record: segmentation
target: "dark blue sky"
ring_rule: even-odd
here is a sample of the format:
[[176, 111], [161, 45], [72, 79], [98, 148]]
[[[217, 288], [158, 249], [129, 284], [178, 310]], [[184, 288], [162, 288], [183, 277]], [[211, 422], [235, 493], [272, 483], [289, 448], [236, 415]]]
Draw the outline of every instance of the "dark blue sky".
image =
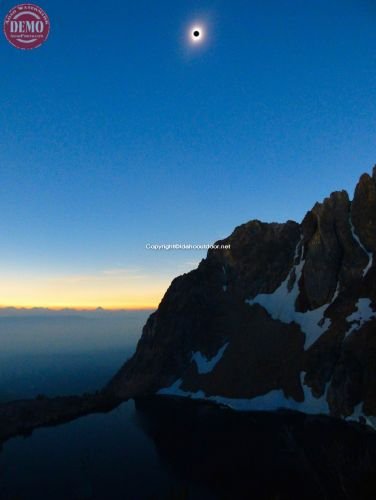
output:
[[[372, 0], [168, 1], [53, 1], [37, 2], [51, 18], [51, 35], [46, 44], [32, 51], [18, 51], [1, 38], [0, 53], [2, 64], [0, 122], [0, 283], [0, 303], [48, 305], [56, 287], [66, 291], [53, 303], [66, 305], [69, 298], [69, 283], [75, 282], [75, 290], [80, 289], [80, 278], [89, 280], [78, 297], [72, 295], [71, 305], [118, 304], [131, 304], [134, 289], [147, 306], [159, 298], [171, 277], [191, 268], [206, 252], [154, 252], [145, 250], [145, 243], [183, 242], [208, 243], [228, 235], [236, 225], [255, 217], [267, 221], [300, 220], [311, 206], [337, 188], [352, 191], [359, 175], [376, 163], [376, 6]], [[190, 47], [187, 42], [187, 30], [197, 19], [206, 26], [207, 38], [201, 47]], [[84, 297], [91, 279], [99, 279], [102, 295]], [[2, 18], [15, 3], [3, 0], [0, 11]], [[117, 285], [101, 278], [116, 275]]]

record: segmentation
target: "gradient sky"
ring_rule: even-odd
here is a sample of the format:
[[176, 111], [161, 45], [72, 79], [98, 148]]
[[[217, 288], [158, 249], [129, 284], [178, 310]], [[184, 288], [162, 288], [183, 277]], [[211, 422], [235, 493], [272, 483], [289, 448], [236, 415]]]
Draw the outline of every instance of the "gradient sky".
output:
[[[146, 251], [146, 243], [209, 243], [227, 236], [235, 226], [254, 218], [270, 221], [301, 220], [308, 208], [334, 190], [345, 188], [352, 194], [357, 178], [376, 163], [376, 6], [374, 0], [237, 0], [207, 1], [147, 0], [66, 1], [36, 1], [51, 16], [51, 36], [43, 47], [30, 51], [16, 50], [0, 35], [1, 74], [0, 85], [0, 304], [22, 306], [144, 307], [157, 305], [172, 277], [193, 268], [206, 253], [202, 251]], [[206, 26], [207, 36], [204, 45], [191, 48], [187, 43], [187, 30], [197, 20]], [[0, 2], [1, 19], [16, 2]]]

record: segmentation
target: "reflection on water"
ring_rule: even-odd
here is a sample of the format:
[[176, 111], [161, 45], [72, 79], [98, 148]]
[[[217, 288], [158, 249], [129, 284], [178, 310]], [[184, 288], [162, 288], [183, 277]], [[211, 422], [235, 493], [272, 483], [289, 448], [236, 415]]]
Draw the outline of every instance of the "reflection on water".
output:
[[107, 414], [90, 415], [69, 423], [52, 428], [38, 429], [29, 438], [16, 438], [6, 442], [0, 455], [0, 499], [112, 499], [141, 500], [145, 499], [166, 500], [257, 499], [274, 500], [347, 499], [366, 500], [375, 498], [376, 434], [372, 431], [325, 418], [310, 418], [297, 414], [243, 414], [221, 409], [204, 403], [156, 398], [137, 402], [129, 401]]
[[376, 432], [325, 417], [309, 417], [297, 413], [285, 412], [276, 414], [235, 412], [205, 404], [186, 401], [151, 399], [136, 402], [143, 428], [154, 441], [161, 459], [172, 468], [174, 476], [189, 483], [196, 483], [206, 487], [215, 498], [224, 499], [307, 500], [312, 499], [346, 499], [363, 500], [376, 498]]
[[213, 498], [202, 488], [190, 484], [190, 497], [185, 497], [186, 485], [174, 476], [169, 467], [160, 459], [152, 440], [142, 429], [138, 422], [138, 414], [133, 401], [129, 401], [107, 414], [97, 414], [84, 417], [70, 423], [51, 428], [38, 429], [28, 438], [19, 437], [6, 442], [0, 455], [0, 499], [48, 500], [91, 499], [125, 499], [129, 500], [156, 499], [179, 499], [188, 498], [202, 500]]
[[[140, 427], [133, 400], [106, 414], [90, 415], [60, 426], [38, 429], [29, 438], [18, 437], [5, 443], [0, 454], [0, 500], [19, 500], [140, 499], [175, 499], [190, 498], [206, 500], [211, 498], [207, 492], [190, 485], [191, 497], [185, 497], [186, 487], [171, 474], [169, 467], [160, 460], [152, 440]], [[144, 311], [120, 314], [99, 314], [82, 316], [18, 317], [0, 317], [0, 400], [9, 400], [35, 396], [41, 393], [48, 395], [72, 394], [96, 390], [103, 386], [133, 352], [143, 327], [150, 312]]]
[[[0, 456], [0, 500], [43, 500], [118, 499], [135, 500], [209, 500], [213, 499], [292, 500], [328, 499], [365, 500], [376, 498], [376, 432], [327, 419], [308, 418], [298, 414], [246, 414], [230, 412], [204, 403], [158, 398], [145, 400], [128, 401], [109, 413], [89, 415], [56, 427], [37, 429], [31, 436], [12, 439], [4, 444]], [[75, 393], [99, 388], [133, 351], [147, 313], [126, 320], [117, 317], [95, 318], [42, 318], [0, 319], [0, 394], [9, 399], [44, 394]]]

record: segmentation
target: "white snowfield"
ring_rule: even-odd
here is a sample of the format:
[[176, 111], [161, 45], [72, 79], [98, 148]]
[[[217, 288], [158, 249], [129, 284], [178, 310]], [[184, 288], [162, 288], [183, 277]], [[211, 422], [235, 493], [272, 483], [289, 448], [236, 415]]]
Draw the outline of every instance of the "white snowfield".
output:
[[[339, 283], [331, 302], [316, 309], [302, 313], [295, 310], [295, 303], [299, 293], [299, 288], [298, 284], [304, 267], [302, 238], [295, 249], [294, 265], [286, 278], [275, 291], [269, 294], [260, 294], [253, 298], [245, 301], [250, 305], [259, 304], [267, 311], [272, 318], [288, 324], [293, 322], [297, 323], [305, 334], [305, 350], [312, 346], [322, 334], [327, 331], [331, 324], [331, 320], [325, 316], [325, 312], [338, 296], [339, 292]], [[304, 402], [298, 402], [286, 396], [282, 390], [273, 390], [263, 395], [248, 399], [236, 398], [230, 398], [218, 395], [207, 395], [204, 391], [190, 392], [182, 389], [182, 378], [177, 379], [171, 386], [159, 390], [156, 394], [160, 395], [189, 398], [199, 400], [211, 401], [239, 411], [273, 411], [281, 409], [286, 409], [299, 411], [309, 414], [331, 414], [327, 401], [328, 383], [323, 395], [319, 398], [314, 397], [310, 388], [304, 384], [305, 372], [301, 372], [300, 379], [304, 394]], [[372, 310], [370, 298], [359, 298], [356, 304], [356, 311], [346, 318], [349, 325], [346, 337], [360, 328], [368, 321], [376, 318], [376, 311]], [[209, 359], [199, 351], [192, 353], [191, 361], [196, 363], [199, 374], [206, 374], [211, 372], [220, 361], [229, 344], [227, 343], [218, 350], [216, 355]], [[359, 417], [364, 417], [368, 425], [376, 429], [376, 416], [366, 416], [363, 411], [363, 402], [354, 408], [353, 414], [345, 419], [349, 421], [359, 421]], [[353, 237], [370, 259], [363, 271], [364, 278], [373, 264], [373, 254], [367, 251], [356, 234], [350, 218], [350, 223]], [[295, 280], [293, 286], [289, 292], [288, 283], [295, 274]], [[223, 290], [227, 291], [227, 286], [223, 284]], [[227, 275], [224, 267], [223, 274]]]
[[191, 361], [193, 361], [196, 363], [198, 372], [200, 374], [205, 374], [210, 373], [221, 359], [224, 353], [228, 346], [227, 342], [222, 348], [220, 348], [215, 356], [209, 359], [199, 351], [192, 353]]
[[363, 411], [363, 402], [361, 402], [355, 407], [353, 412], [351, 416], [348, 417], [344, 420], [358, 422], [361, 416], [362, 417], [366, 420], [367, 425], [376, 429], [376, 417], [374, 416], [366, 416]]
[[[182, 382], [181, 378], [175, 381], [171, 386], [158, 390], [157, 395], [177, 397], [182, 397], [196, 400], [209, 401], [226, 406], [237, 411], [274, 411], [286, 409], [297, 411], [313, 415], [330, 415], [330, 410], [327, 402], [328, 382], [324, 394], [319, 398], [314, 397], [309, 387], [304, 384], [305, 372], [301, 372], [300, 377], [302, 386], [304, 393], [304, 402], [298, 402], [291, 398], [286, 397], [282, 390], [273, 390], [263, 395], [248, 399], [235, 398], [231, 398], [220, 396], [208, 396], [205, 392], [201, 390], [194, 392], [185, 391], [181, 388]], [[369, 426], [376, 429], [376, 416], [366, 416], [363, 411], [363, 402], [355, 407], [352, 415], [345, 418], [345, 420], [359, 422], [360, 417], [363, 417]]]
[[227, 406], [235, 410], [242, 411], [273, 411], [281, 409], [287, 409], [299, 411], [311, 414], [329, 414], [329, 408], [326, 399], [326, 390], [324, 395], [320, 398], [315, 398], [312, 394], [310, 388], [303, 384], [305, 372], [301, 372], [301, 382], [304, 392], [304, 402], [298, 402], [291, 398], [286, 397], [283, 390], [273, 390], [266, 394], [249, 399], [231, 398], [220, 396], [208, 396], [201, 390], [194, 392], [188, 392], [181, 389], [182, 379], [178, 379], [169, 387], [159, 390], [156, 394], [180, 397], [185, 397], [193, 399], [210, 401]]
[[350, 219], [349, 219], [352, 235], [354, 239], [368, 257], [368, 263], [366, 267], [364, 268], [362, 274], [364, 278], [372, 266], [373, 264], [373, 254], [372, 252], [368, 252], [360, 240], [358, 236], [355, 232], [355, 228], [354, 228], [350, 215]]
[[[298, 284], [301, 277], [304, 265], [303, 254], [304, 249], [301, 240], [297, 246], [295, 252], [294, 262], [297, 260], [300, 246], [300, 258], [298, 264], [295, 264], [286, 278], [276, 290], [269, 294], [260, 294], [253, 298], [245, 301], [250, 305], [257, 304], [261, 305], [269, 314], [273, 319], [281, 321], [288, 324], [293, 322], [297, 323], [305, 334], [305, 343], [304, 348], [307, 350], [323, 333], [327, 331], [331, 323], [330, 319], [325, 317], [325, 312], [328, 308], [336, 299], [338, 295], [338, 286], [331, 302], [313, 310], [305, 312], [297, 312], [295, 309], [295, 303], [299, 293], [299, 288]], [[295, 271], [295, 281], [291, 290], [288, 289], [288, 282]]]
[[[297, 323], [305, 334], [305, 351], [314, 344], [323, 333], [327, 331], [331, 324], [331, 320], [325, 317], [325, 312], [336, 299], [339, 292], [339, 286], [337, 283], [337, 289], [331, 301], [331, 302], [313, 310], [302, 313], [295, 310], [295, 303], [299, 293], [298, 283], [301, 277], [304, 265], [302, 244], [299, 241], [295, 253], [294, 262], [297, 260], [299, 247], [301, 245], [301, 254], [299, 263], [294, 265], [287, 277], [273, 293], [269, 294], [260, 294], [253, 298], [246, 301], [250, 305], [257, 304], [261, 305], [269, 314], [272, 318], [288, 324], [293, 322]], [[353, 323], [346, 336], [350, 335], [354, 331], [359, 329], [363, 324], [371, 319], [376, 318], [376, 314], [371, 308], [371, 300], [366, 298], [360, 298], [357, 304], [357, 311], [347, 318], [348, 322]], [[362, 249], [369, 256], [369, 261], [362, 273], [364, 278], [373, 264], [373, 254], [368, 252], [363, 245], [354, 231], [354, 228], [350, 218], [350, 222], [352, 233], [354, 238]], [[295, 271], [295, 278], [294, 287], [289, 292], [288, 285], [290, 278]]]
[[347, 322], [350, 323], [349, 329], [346, 333], [345, 338], [355, 331], [359, 330], [366, 322], [372, 319], [376, 318], [376, 312], [371, 307], [371, 300], [368, 298], [360, 298], [356, 304], [357, 310], [346, 318]]

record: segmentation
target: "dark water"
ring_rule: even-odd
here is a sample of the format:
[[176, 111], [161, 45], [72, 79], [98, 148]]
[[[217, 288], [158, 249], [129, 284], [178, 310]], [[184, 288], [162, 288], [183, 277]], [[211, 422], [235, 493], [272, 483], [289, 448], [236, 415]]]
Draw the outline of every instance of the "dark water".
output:
[[[376, 498], [376, 433], [358, 425], [350, 426], [332, 419], [294, 414], [237, 413], [202, 403], [158, 398], [128, 402], [106, 414], [93, 414], [59, 426], [35, 430], [31, 436], [11, 439], [3, 445], [0, 455], [0, 499], [77, 500], [82, 499], [170, 500], [253, 499], [278, 500], [343, 499], [366, 500]], [[26, 321], [23, 330], [19, 322], [11, 342], [2, 329], [3, 344], [0, 386], [4, 394], [33, 395], [42, 392], [52, 394], [100, 387], [124, 360], [123, 356], [132, 352], [139, 334], [135, 332], [140, 325], [112, 319], [88, 322], [60, 320], [55, 319], [55, 324]], [[53, 348], [45, 343], [48, 330], [57, 336]], [[17, 334], [28, 341], [28, 352], [23, 352]], [[106, 342], [99, 333], [103, 329], [107, 332]], [[93, 337], [91, 344], [87, 337], [91, 330]]]
[[135, 402], [130, 400], [108, 414], [90, 415], [60, 426], [35, 430], [31, 437], [12, 439], [5, 444], [0, 455], [0, 499], [152, 499], [161, 500], [260, 499], [264, 500], [374, 499], [376, 494], [376, 435], [373, 431], [324, 418], [309, 418], [299, 414], [237, 413], [202, 403], [155, 398]]
[[[133, 401], [129, 401], [107, 414], [94, 414], [57, 427], [38, 429], [28, 438], [19, 437], [5, 443], [0, 454], [0, 499], [111, 499], [184, 498], [184, 485], [171, 471], [169, 466], [161, 460], [152, 439], [143, 429]], [[34, 317], [0, 317], [0, 397], [2, 401], [34, 397], [39, 394], [49, 395], [74, 394], [93, 391], [102, 387], [133, 352], [149, 312], [105, 315]], [[191, 484], [190, 491], [194, 498], [211, 498], [204, 488]]]
[[[5, 444], [0, 455], [0, 498], [39, 499], [116, 499], [181, 498], [185, 485], [159, 455], [151, 437], [140, 426], [139, 417], [133, 401], [129, 401], [108, 414], [91, 415], [61, 426], [36, 430], [31, 437], [14, 439]], [[204, 499], [212, 498], [203, 487], [190, 483], [190, 498]]]

